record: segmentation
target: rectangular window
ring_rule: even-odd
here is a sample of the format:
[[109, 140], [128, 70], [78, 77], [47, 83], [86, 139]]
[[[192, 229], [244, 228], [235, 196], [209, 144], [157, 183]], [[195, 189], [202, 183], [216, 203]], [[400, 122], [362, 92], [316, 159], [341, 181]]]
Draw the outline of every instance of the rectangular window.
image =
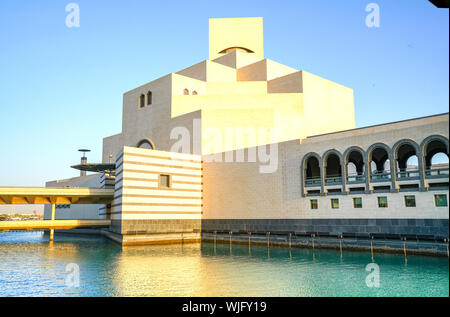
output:
[[310, 208], [313, 209], [318, 209], [318, 203], [317, 199], [311, 199], [310, 202]]
[[415, 196], [413, 195], [406, 195], [408, 196], [404, 196], [405, 204], [406, 207], [416, 207], [416, 203]]
[[355, 197], [357, 198], [353, 198], [353, 207], [356, 208], [362, 208], [362, 198], [360, 197]]
[[150, 90], [147, 94], [147, 105], [151, 105], [152, 103], [152, 93]]
[[387, 208], [388, 206], [388, 201], [386, 196], [381, 196], [383, 197], [377, 197], [378, 203], [378, 207], [381, 208]]
[[170, 188], [170, 175], [162, 175], [162, 173], [159, 177], [159, 186], [165, 188]]
[[436, 194], [435, 196], [434, 194], [435, 206], [438, 207], [447, 207], [448, 205], [447, 199], [447, 195], [443, 194]]
[[339, 199], [331, 199], [331, 208], [334, 209], [338, 209], [339, 207]]

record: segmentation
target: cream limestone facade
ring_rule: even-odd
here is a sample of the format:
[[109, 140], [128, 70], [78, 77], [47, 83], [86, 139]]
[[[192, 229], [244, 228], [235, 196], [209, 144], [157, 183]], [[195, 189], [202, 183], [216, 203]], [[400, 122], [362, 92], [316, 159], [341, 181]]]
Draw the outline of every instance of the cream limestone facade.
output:
[[[122, 132], [103, 139], [103, 163], [115, 163], [115, 201], [99, 208], [93, 207], [85, 217], [111, 219], [111, 226], [105, 234], [122, 245], [200, 239], [200, 234], [223, 232], [274, 233], [304, 236], [313, 234], [393, 237], [413, 236], [417, 239], [448, 239], [448, 163], [435, 164], [433, 157], [438, 153], [449, 154], [449, 113], [355, 129], [353, 90], [313, 74], [283, 65], [264, 57], [262, 18], [210, 19], [209, 59], [157, 79], [127, 92], [123, 96]], [[97, 180], [93, 175], [62, 182], [75, 185], [89, 179]], [[417, 159], [414, 166], [409, 159], [414, 155]], [[55, 217], [65, 217], [59, 210]]]
[[[110, 155], [115, 156], [123, 146], [135, 146], [143, 139], [150, 139], [158, 150], [170, 151], [177, 139], [170, 139], [172, 129], [184, 126], [190, 133], [191, 139], [197, 139], [201, 146], [191, 148], [190, 153], [201, 154], [211, 154], [235, 149], [304, 138], [308, 136], [355, 128], [353, 94], [351, 89], [309, 73], [291, 68], [263, 57], [262, 18], [241, 18], [239, 19], [210, 19], [210, 59], [155, 80], [124, 94], [123, 107], [122, 133], [105, 138], [103, 142], [103, 161], [107, 162]], [[230, 140], [224, 139], [233, 131], [245, 130], [248, 135]], [[198, 131], [194, 131], [192, 118], [202, 118]], [[147, 104], [147, 95], [151, 92], [151, 104]], [[140, 105], [142, 95], [145, 105]]]
[[[406, 142], [412, 141], [420, 145], [431, 135], [441, 135], [448, 140], [448, 114], [441, 115], [328, 134], [315, 136], [299, 140], [294, 140], [278, 144], [278, 169], [273, 173], [260, 173], [258, 164], [235, 162], [226, 163], [209, 162], [204, 155], [204, 173], [203, 188], [204, 196], [203, 219], [362, 219], [448, 219], [449, 215], [448, 207], [436, 206], [433, 195], [448, 195], [448, 173], [438, 178], [425, 177], [425, 188], [421, 189], [421, 177], [412, 177], [404, 180], [397, 178], [393, 187], [391, 179], [380, 182], [373, 181], [368, 184], [364, 181], [354, 184], [342, 181], [337, 184], [318, 186], [305, 186], [306, 176], [302, 169], [306, 169], [304, 160], [307, 155], [313, 153], [322, 158], [331, 150], [342, 155], [350, 150], [360, 148], [365, 154], [372, 145], [382, 142], [390, 149], [394, 149], [398, 141]], [[415, 196], [416, 206], [408, 208], [405, 204], [405, 196]], [[377, 197], [387, 197], [388, 207], [379, 208]], [[353, 198], [362, 198], [362, 208], [353, 208]], [[331, 199], [339, 199], [339, 208], [331, 208]], [[318, 209], [311, 209], [311, 200], [317, 200]], [[342, 165], [349, 164], [348, 155]], [[430, 184], [440, 184], [436, 187], [430, 187]], [[352, 177], [344, 175], [342, 179]], [[227, 153], [222, 153], [223, 158]], [[249, 149], [245, 149], [246, 155]]]

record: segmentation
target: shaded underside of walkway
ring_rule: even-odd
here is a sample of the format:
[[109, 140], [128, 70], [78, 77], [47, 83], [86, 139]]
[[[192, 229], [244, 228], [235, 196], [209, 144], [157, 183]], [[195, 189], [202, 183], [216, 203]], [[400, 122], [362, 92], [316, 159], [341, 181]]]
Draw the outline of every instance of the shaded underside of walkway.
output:
[[109, 228], [111, 220], [39, 220], [35, 221], [31, 220], [29, 221], [0, 221], [0, 231], [17, 230], [22, 230], [55, 229], [65, 229], [88, 228]]
[[114, 189], [92, 188], [69, 188], [47, 187], [0, 187], [0, 204], [108, 204], [113, 200], [114, 194]]

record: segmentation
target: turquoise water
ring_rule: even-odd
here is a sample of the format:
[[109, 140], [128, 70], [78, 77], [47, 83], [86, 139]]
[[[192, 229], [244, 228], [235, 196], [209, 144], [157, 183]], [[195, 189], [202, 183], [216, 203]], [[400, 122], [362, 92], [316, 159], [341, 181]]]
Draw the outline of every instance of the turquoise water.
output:
[[[341, 259], [339, 251], [329, 250], [292, 249], [275, 247], [252, 246], [249, 251], [249, 246], [220, 244], [214, 245], [210, 243], [160, 246], [140, 246], [123, 248], [101, 237], [56, 234], [54, 242], [50, 244], [42, 232], [13, 232], [0, 234], [0, 296], [449, 296], [449, 259], [418, 256], [408, 256], [407, 260], [401, 255], [375, 253], [374, 262], [379, 266], [379, 287], [367, 287], [366, 277], [371, 273], [365, 270], [367, 264], [373, 263], [369, 252], [344, 252]], [[74, 266], [79, 268], [79, 286], [73, 283]]]

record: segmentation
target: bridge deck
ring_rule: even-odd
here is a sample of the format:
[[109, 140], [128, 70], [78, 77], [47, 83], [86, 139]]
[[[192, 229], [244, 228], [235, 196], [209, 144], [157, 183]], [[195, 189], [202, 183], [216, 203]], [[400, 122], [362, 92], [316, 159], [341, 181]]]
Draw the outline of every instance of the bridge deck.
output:
[[39, 220], [35, 221], [31, 220], [29, 221], [0, 221], [0, 231], [17, 230], [25, 230], [48, 229], [63, 229], [86, 228], [109, 228], [111, 221], [109, 220]]
[[47, 187], [0, 187], [0, 204], [108, 204], [113, 200], [114, 194], [114, 189], [92, 188], [69, 188]]

